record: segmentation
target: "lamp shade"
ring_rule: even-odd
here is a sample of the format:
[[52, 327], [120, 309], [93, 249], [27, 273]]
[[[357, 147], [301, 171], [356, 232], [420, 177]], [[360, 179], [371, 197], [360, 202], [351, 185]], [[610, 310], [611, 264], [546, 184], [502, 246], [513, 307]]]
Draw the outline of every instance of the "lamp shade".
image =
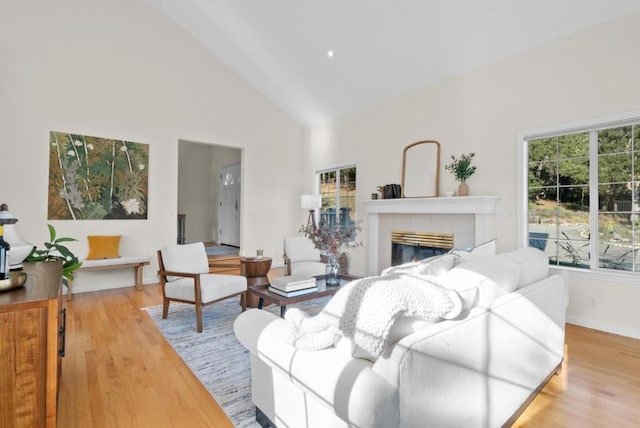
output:
[[301, 196], [301, 208], [309, 210], [314, 210], [322, 206], [322, 202], [321, 195], [317, 194], [306, 194]]

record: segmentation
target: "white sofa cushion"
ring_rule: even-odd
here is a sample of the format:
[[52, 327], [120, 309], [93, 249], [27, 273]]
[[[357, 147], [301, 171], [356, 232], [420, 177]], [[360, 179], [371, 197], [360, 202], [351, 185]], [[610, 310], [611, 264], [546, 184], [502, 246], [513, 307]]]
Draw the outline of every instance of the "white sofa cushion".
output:
[[[484, 307], [489, 306], [496, 298], [514, 291], [517, 287], [520, 276], [519, 266], [509, 258], [502, 254], [500, 255], [480, 257], [458, 264], [440, 279], [444, 284], [448, 288], [456, 290], [463, 298], [465, 292], [472, 288], [477, 288], [478, 295], [476, 305]], [[468, 299], [463, 299], [468, 304]]]
[[[480, 245], [469, 250], [460, 250], [447, 254], [447, 258], [440, 256], [388, 268], [382, 274], [386, 274], [399, 271], [411, 273], [430, 273], [429, 268], [435, 271], [444, 266], [443, 260], [451, 261], [459, 253], [464, 255], [455, 267], [447, 269], [439, 276], [443, 285], [458, 292], [463, 302], [463, 312], [476, 305], [487, 307], [497, 298], [519, 288], [541, 280], [548, 275], [548, 260], [542, 251], [531, 248], [524, 248], [500, 255], [492, 255], [495, 251], [495, 240]], [[400, 317], [390, 331], [383, 356], [387, 355], [397, 341], [408, 335], [434, 324], [433, 321], [420, 320], [410, 317]], [[355, 348], [354, 357], [376, 360], [364, 351]]]
[[548, 276], [549, 270], [549, 260], [546, 254], [538, 249], [531, 247], [524, 247], [504, 254], [504, 256], [515, 262], [520, 267], [520, 274], [517, 288], [520, 288], [541, 280]]
[[494, 238], [493, 240], [482, 243], [470, 248], [462, 249], [455, 249], [451, 250], [449, 254], [453, 254], [457, 256], [457, 257], [454, 263], [456, 265], [470, 260], [474, 258], [482, 257], [496, 254], [496, 241]]
[[312, 261], [299, 261], [291, 264], [291, 273], [292, 275], [308, 277], [309, 278], [313, 276], [322, 275], [326, 274], [326, 264], [319, 261], [316, 262]]

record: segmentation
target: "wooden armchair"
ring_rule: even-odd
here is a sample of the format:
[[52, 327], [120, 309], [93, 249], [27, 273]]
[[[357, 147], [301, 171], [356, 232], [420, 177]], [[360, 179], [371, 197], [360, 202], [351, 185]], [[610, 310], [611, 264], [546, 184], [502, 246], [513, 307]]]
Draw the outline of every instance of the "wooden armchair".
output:
[[163, 308], [162, 319], [167, 318], [170, 301], [175, 301], [194, 304], [196, 311], [196, 332], [202, 332], [202, 307], [237, 295], [241, 296], [242, 311], [246, 310], [246, 301], [247, 281], [244, 275], [244, 266], [240, 264], [227, 265], [241, 270], [242, 276], [237, 275], [215, 274], [209, 273], [209, 264], [203, 242], [190, 244], [165, 246], [158, 252], [159, 274], [163, 293]]

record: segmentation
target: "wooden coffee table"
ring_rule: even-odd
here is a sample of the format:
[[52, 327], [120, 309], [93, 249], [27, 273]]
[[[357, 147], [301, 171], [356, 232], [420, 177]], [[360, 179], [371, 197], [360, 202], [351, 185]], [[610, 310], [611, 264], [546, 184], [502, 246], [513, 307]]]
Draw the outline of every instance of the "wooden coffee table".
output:
[[287, 305], [297, 303], [335, 294], [343, 285], [351, 281], [360, 277], [343, 273], [340, 277], [340, 286], [334, 286], [326, 287], [325, 275], [316, 276], [316, 284], [319, 291], [293, 297], [287, 297], [268, 291], [269, 285], [257, 285], [252, 287], [248, 287], [248, 293], [258, 297], [258, 309], [262, 309], [265, 299], [275, 304], [280, 306], [280, 316], [284, 317]]

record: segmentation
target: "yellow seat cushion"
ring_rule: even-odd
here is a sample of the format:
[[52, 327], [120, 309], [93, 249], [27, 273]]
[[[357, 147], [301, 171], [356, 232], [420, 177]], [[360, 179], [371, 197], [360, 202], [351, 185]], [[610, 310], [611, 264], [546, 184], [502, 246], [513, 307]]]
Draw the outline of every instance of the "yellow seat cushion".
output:
[[86, 259], [89, 260], [116, 258], [120, 257], [119, 252], [119, 246], [121, 235], [97, 235], [91, 236], [87, 236], [89, 245], [89, 253]]

